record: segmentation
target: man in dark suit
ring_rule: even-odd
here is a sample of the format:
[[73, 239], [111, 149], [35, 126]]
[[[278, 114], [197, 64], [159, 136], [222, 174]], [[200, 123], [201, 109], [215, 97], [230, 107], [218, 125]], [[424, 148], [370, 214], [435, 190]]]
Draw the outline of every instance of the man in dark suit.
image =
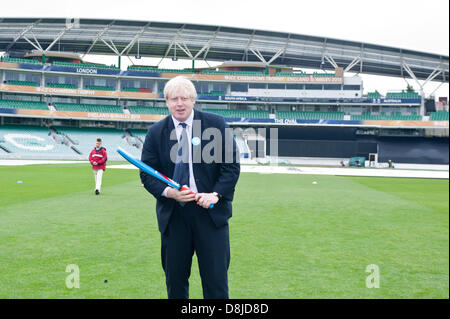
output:
[[147, 133], [142, 153], [142, 161], [181, 184], [190, 187], [185, 191], [180, 191], [170, 187], [142, 171], [140, 175], [144, 187], [157, 199], [156, 208], [159, 229], [161, 234], [161, 251], [162, 265], [165, 272], [168, 298], [188, 299], [189, 295], [189, 280], [193, 253], [196, 252], [202, 284], [204, 298], [228, 298], [228, 280], [227, 273], [230, 261], [230, 250], [228, 220], [232, 214], [232, 202], [236, 184], [240, 174], [239, 153], [230, 129], [221, 116], [193, 109], [197, 93], [191, 81], [180, 76], [168, 81], [163, 92], [171, 115], [151, 126]]

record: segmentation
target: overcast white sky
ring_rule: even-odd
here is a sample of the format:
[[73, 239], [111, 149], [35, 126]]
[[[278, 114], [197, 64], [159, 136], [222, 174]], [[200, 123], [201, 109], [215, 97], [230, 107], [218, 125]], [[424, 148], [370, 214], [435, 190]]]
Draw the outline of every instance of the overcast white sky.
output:
[[[0, 17], [68, 17], [122, 19], [206, 24], [230, 26], [296, 33], [372, 43], [439, 54], [449, 55], [449, 0], [443, 0], [319, 0], [315, 1], [287, 0], [202, 0], [191, 1], [168, 0], [130, 0], [126, 1], [96, 0], [54, 1], [46, 0], [7, 1], [0, 6]], [[382, 94], [391, 89], [400, 90], [406, 87], [406, 80], [363, 75], [365, 92], [378, 89]], [[448, 96], [449, 84], [444, 84], [436, 92], [436, 96]], [[161, 67], [185, 67], [191, 63], [182, 61], [175, 65], [170, 60]], [[425, 93], [430, 93], [440, 84], [433, 82], [426, 87]], [[142, 59], [139, 64], [154, 64], [151, 59]], [[108, 64], [117, 63], [117, 59], [109, 59], [100, 61]], [[121, 59], [124, 66], [129, 63], [129, 59]], [[413, 80], [407, 81], [418, 90]], [[94, 63], [98, 58], [92, 57]]]

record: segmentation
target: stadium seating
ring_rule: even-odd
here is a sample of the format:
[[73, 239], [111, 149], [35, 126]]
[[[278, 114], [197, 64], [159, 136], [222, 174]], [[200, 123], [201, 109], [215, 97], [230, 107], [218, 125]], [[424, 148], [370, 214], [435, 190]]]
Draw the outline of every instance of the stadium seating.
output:
[[110, 86], [101, 86], [89, 85], [85, 85], [85, 89], [91, 90], [95, 90], [110, 91], [115, 91], [115, 88]]
[[91, 112], [108, 113], [123, 113], [123, 109], [119, 106], [113, 105], [106, 105], [88, 104], [84, 104], [64, 103], [54, 103], [54, 104], [56, 110], [65, 111]]
[[128, 92], [139, 92], [152, 93], [152, 90], [148, 88], [142, 88], [128, 87], [124, 87], [126, 88], [122, 88], [121, 91]]
[[124, 138], [124, 132], [120, 130], [104, 128], [83, 128], [61, 127], [52, 127], [59, 133], [68, 136], [75, 144], [75, 146], [86, 158], [94, 147], [97, 138], [102, 138], [102, 144], [107, 150], [109, 159], [122, 159], [116, 152], [117, 147], [121, 147], [134, 156], [140, 158], [140, 151], [126, 142]]
[[9, 80], [8, 79], [7, 84], [13, 85], [28, 86], [30, 86], [37, 87], [41, 85], [37, 82], [31, 81], [23, 81]]
[[304, 77], [308, 76], [308, 74], [304, 72], [277, 72], [276, 75], [277, 76], [295, 77]]
[[172, 69], [156, 68], [152, 67], [134, 66], [130, 66], [129, 65], [128, 70], [133, 71], [153, 72], [166, 73], [193, 73], [192, 69]]
[[313, 75], [315, 77], [333, 77], [336, 76], [332, 73], [326, 73], [314, 72]]
[[416, 92], [399, 92], [401, 93], [393, 92], [389, 92], [386, 94], [386, 98], [389, 99], [419, 99], [422, 97]]
[[130, 113], [137, 114], [147, 114], [164, 115], [168, 115], [169, 113], [168, 109], [165, 107], [158, 107], [140, 106], [130, 106], [126, 107], [130, 110]]
[[56, 83], [48, 83], [47, 82], [46, 87], [57, 88], [64, 88], [73, 89], [77, 89], [77, 86], [73, 84]]
[[269, 118], [269, 113], [268, 111], [258, 110], [242, 110], [220, 109], [210, 109], [204, 108], [203, 111], [204, 111], [221, 115], [224, 117], [233, 118]]
[[225, 92], [223, 91], [212, 91], [208, 92], [198, 92], [198, 95], [211, 96], [224, 96], [225, 94]]
[[0, 108], [24, 109], [33, 109], [48, 110], [48, 108], [47, 103], [43, 102], [26, 101], [8, 100], [0, 100]]
[[368, 98], [380, 99], [379, 98], [381, 97], [380, 93], [376, 91], [377, 92], [368, 92]]
[[277, 111], [276, 113], [276, 117], [280, 119], [295, 119], [318, 120], [342, 120], [344, 116], [344, 112], [315, 112], [309, 111], [311, 112], [305, 111]]
[[9, 62], [23, 64], [21, 63], [28, 64], [40, 64], [42, 63], [38, 60], [34, 59], [28, 59], [14, 58], [4, 57], [0, 57], [0, 62]]
[[22, 158], [73, 158], [76, 153], [65, 145], [56, 142], [51, 138], [49, 129], [45, 127], [29, 126], [0, 126], [0, 138], [2, 147], [8, 150], [12, 156]]
[[140, 138], [143, 143], [145, 140], [145, 136], [146, 138], [147, 131], [143, 130], [128, 129], [128, 130], [131, 134], [133, 136]]
[[67, 62], [58, 61], [54, 61], [52, 64], [56, 66], [76, 67], [91, 68], [104, 69], [108, 69], [119, 70], [119, 68], [114, 65], [109, 66], [105, 65], [97, 64], [77, 63]]
[[423, 118], [415, 113], [414, 113], [410, 115], [404, 115], [399, 112], [394, 113], [389, 115], [383, 112], [379, 114], [371, 114], [370, 112], [366, 112], [360, 115], [351, 115], [351, 120], [420, 120]]
[[266, 75], [262, 72], [246, 71], [238, 71], [220, 70], [203, 70], [202, 69], [201, 74], [207, 74], [234, 75], [240, 75], [259, 76], [264, 76]]
[[434, 121], [449, 121], [449, 112], [447, 111], [441, 110], [443, 111], [438, 111], [430, 113], [430, 115], [429, 120]]

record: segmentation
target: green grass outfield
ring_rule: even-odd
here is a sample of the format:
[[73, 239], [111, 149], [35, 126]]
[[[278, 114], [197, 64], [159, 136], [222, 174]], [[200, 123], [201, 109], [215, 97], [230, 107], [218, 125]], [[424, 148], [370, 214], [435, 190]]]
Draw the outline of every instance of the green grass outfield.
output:
[[[449, 298], [449, 180], [252, 174], [243, 172], [238, 183], [230, 225], [231, 257], [229, 284], [231, 298]], [[160, 239], [154, 210], [155, 200], [141, 186], [136, 170], [109, 169], [105, 172], [101, 196], [93, 195], [93, 175], [88, 164], [63, 164], [0, 167], [0, 298], [166, 298], [165, 280], [160, 260]], [[68, 289], [65, 283], [68, 264], [77, 264], [80, 270], [80, 288]], [[366, 265], [377, 264], [380, 272], [380, 288], [366, 288]], [[196, 260], [194, 256], [190, 294], [192, 298], [203, 298]]]

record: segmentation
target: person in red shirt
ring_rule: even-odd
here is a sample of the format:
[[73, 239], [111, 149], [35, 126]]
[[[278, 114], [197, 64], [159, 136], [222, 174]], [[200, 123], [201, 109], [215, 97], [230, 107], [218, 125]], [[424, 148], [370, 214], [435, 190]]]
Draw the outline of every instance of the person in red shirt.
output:
[[102, 144], [102, 139], [97, 137], [95, 148], [91, 152], [89, 156], [89, 160], [91, 164], [94, 173], [95, 181], [95, 194], [98, 195], [100, 194], [103, 173], [106, 169], [107, 153], [105, 148], [101, 146]]

